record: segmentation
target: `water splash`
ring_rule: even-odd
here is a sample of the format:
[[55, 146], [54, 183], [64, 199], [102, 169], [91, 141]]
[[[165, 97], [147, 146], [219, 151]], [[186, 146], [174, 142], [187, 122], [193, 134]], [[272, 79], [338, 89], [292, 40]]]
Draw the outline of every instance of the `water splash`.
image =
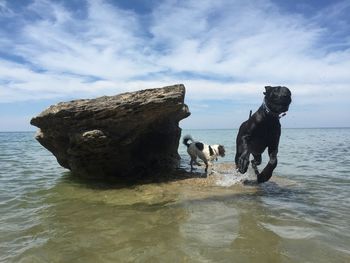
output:
[[216, 184], [217, 186], [228, 187], [238, 184], [242, 184], [243, 182], [248, 180], [252, 180], [252, 175], [249, 170], [247, 173], [243, 174], [239, 173], [235, 168], [230, 168], [222, 170], [219, 172], [214, 171], [214, 173], [218, 174], [218, 179], [216, 182]]

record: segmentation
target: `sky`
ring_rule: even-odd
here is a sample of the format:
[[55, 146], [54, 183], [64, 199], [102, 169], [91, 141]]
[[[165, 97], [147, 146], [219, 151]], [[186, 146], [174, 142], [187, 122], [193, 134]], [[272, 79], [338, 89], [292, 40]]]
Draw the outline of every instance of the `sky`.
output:
[[255, 111], [262, 104], [264, 85], [286, 85], [292, 92], [292, 103], [286, 117], [281, 119], [282, 127], [288, 128], [335, 127], [350, 127], [350, 0], [134, 0], [0, 0], [0, 131], [31, 131], [37, 129], [29, 124], [30, 119], [51, 105], [63, 101], [109, 95], [149, 88], [156, 88], [181, 83], [187, 88], [185, 102], [189, 107], [192, 115], [179, 123], [181, 127], [187, 129], [203, 129], [236, 128], [249, 117], [249, 109]]

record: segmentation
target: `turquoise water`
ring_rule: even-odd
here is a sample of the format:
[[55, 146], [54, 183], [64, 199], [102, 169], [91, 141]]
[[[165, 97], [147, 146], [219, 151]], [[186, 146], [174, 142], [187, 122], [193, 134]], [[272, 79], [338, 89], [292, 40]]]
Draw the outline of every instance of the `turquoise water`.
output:
[[[220, 143], [226, 146], [227, 155], [212, 166], [210, 177], [203, 177], [203, 168], [199, 167], [190, 179], [125, 187], [75, 179], [68, 171], [60, 167], [53, 156], [33, 139], [35, 133], [0, 133], [0, 262], [350, 262], [350, 129], [283, 129], [281, 138], [278, 165], [270, 182], [260, 185], [245, 186], [240, 182], [246, 178], [254, 178], [251, 169], [245, 177], [237, 174], [232, 164], [234, 157], [234, 143], [237, 130], [184, 130], [183, 135], [190, 133], [194, 138], [211, 144]], [[189, 171], [189, 160], [184, 146], [180, 144], [179, 151], [182, 158], [181, 166]], [[267, 161], [266, 155], [263, 164]]]

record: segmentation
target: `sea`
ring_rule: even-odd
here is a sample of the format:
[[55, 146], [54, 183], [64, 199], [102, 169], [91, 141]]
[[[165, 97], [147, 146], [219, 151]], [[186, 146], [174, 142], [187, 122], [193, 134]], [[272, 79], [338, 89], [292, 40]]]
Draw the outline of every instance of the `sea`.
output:
[[[350, 128], [333, 129], [282, 129], [278, 158], [278, 165], [270, 181], [263, 184], [245, 184], [246, 180], [254, 181], [255, 177], [251, 167], [245, 175], [239, 174], [233, 165], [237, 130], [182, 130], [182, 136], [189, 134], [194, 138], [208, 144], [223, 144], [226, 149], [226, 156], [213, 163], [207, 176], [202, 165], [190, 173], [189, 158], [184, 145], [180, 144], [181, 168], [188, 172], [188, 178], [131, 185], [122, 185], [78, 179], [67, 170], [59, 166], [54, 156], [34, 139], [34, 132], [0, 132], [0, 262], [144, 262], [334, 262], [350, 262]], [[265, 154], [260, 170], [269, 160]]]

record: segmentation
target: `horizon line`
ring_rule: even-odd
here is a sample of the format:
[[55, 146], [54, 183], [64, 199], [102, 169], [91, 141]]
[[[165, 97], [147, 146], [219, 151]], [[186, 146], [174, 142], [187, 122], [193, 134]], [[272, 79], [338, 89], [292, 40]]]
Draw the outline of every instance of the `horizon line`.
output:
[[[339, 127], [333, 126], [335, 127], [287, 127], [283, 128], [282, 126], [282, 129], [350, 129], [350, 126], [344, 127]], [[179, 127], [183, 130], [237, 130], [240, 128], [183, 128]], [[35, 132], [38, 130], [0, 130], [0, 133], [30, 133]]]

